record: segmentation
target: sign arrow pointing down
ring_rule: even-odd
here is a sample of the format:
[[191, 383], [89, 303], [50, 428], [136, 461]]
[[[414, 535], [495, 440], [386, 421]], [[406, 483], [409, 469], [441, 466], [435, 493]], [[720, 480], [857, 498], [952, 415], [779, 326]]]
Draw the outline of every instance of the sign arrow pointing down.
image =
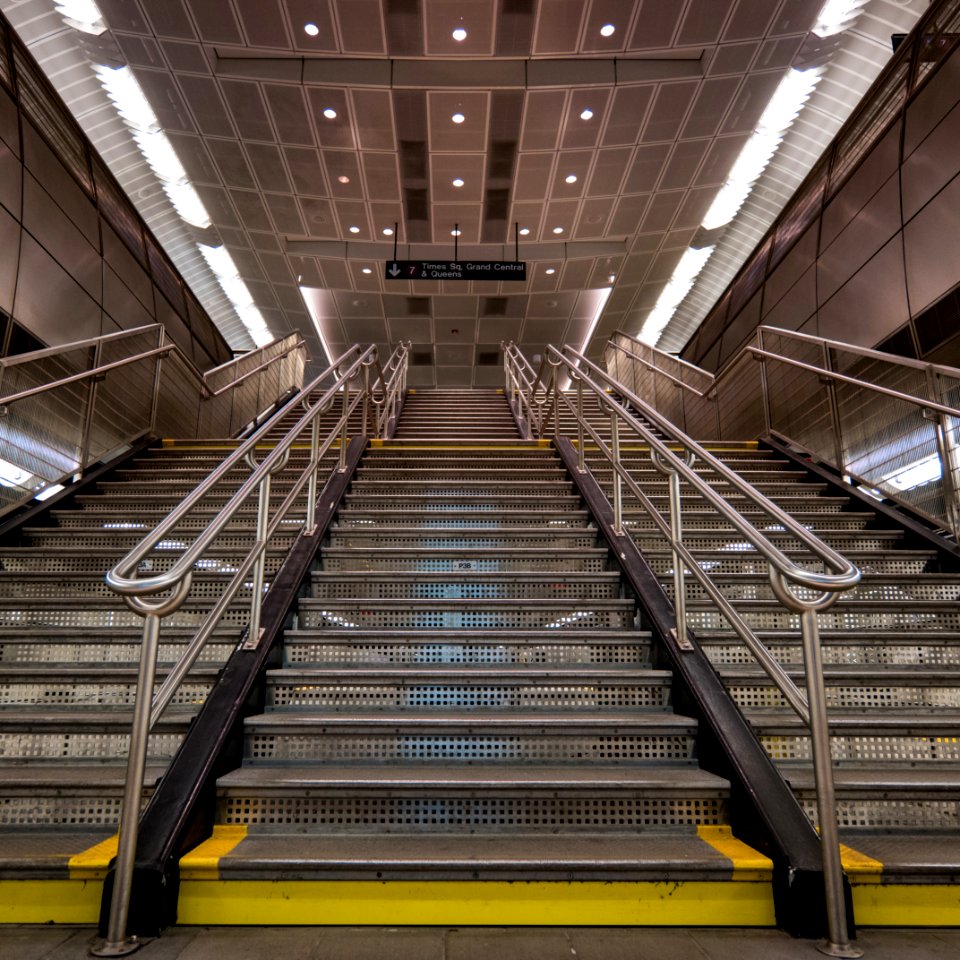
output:
[[401, 271], [396, 263], [393, 263], [388, 271], [391, 276], [395, 278], [399, 275]]

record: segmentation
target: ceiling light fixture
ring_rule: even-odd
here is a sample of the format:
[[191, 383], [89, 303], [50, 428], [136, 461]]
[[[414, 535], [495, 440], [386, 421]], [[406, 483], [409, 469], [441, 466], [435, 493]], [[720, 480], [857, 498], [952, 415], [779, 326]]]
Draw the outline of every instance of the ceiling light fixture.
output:
[[98, 80], [123, 121], [131, 131], [133, 138], [146, 162], [160, 182], [170, 202], [181, 218], [189, 224], [204, 229], [210, 226], [211, 220], [202, 201], [191, 183], [172, 145], [161, 128], [157, 118], [130, 68], [125, 65], [116, 69], [97, 64], [94, 68]]
[[552, 267], [548, 267], [545, 271], [546, 275], [552, 275], [556, 273], [556, 269]]
[[594, 115], [593, 111], [589, 108], [586, 108], [580, 112], [580, 118], [585, 121], [591, 119]]
[[556, 235], [562, 234], [564, 232], [564, 228], [559, 226], [555, 227], [554, 227], [552, 232]]
[[790, 69], [778, 86], [760, 118], [755, 131], [747, 141], [733, 165], [727, 179], [704, 216], [702, 226], [710, 231], [729, 222], [737, 213], [778, 148], [785, 132], [791, 125], [821, 78], [820, 67], [804, 71]]
[[230, 299], [239, 317], [256, 345], [260, 347], [272, 342], [274, 338], [269, 330], [244, 281], [240, 278], [239, 273], [229, 253], [224, 246], [211, 246], [204, 244], [198, 244], [199, 250], [217, 279], [226, 296]]
[[464, 186], [465, 181], [460, 177], [452, 179], [452, 184], [455, 188], [459, 188]]
[[319, 34], [319, 27], [315, 23], [309, 22], [305, 23], [303, 28], [305, 33], [313, 38]]
[[612, 36], [615, 32], [616, 28], [614, 24], [607, 23], [600, 28], [600, 35], [606, 38]]
[[360, 228], [356, 225], [352, 225], [347, 228], [351, 234], [357, 234], [360, 232]]
[[323, 116], [326, 118], [331, 120], [337, 118], [337, 113], [335, 109], [328, 107], [323, 110]]
[[372, 269], [369, 267], [363, 267], [362, 269], [362, 273], [366, 275], [368, 275], [372, 273]]
[[344, 184], [349, 184], [350, 180], [349, 176], [345, 175], [341, 175], [337, 178], [339, 183]]
[[460, 112], [457, 112], [452, 115], [451, 119], [454, 123], [458, 124], [462, 124], [466, 119], [464, 114]]
[[94, 0], [56, 0], [55, 7], [67, 26], [90, 35], [98, 36], [105, 32], [107, 28], [102, 14]]
[[454, 229], [450, 231], [451, 236], [458, 237], [462, 235], [462, 231], [458, 229]]
[[526, 236], [530, 234], [530, 229], [526, 227], [524, 227], [519, 230], [519, 234], [522, 236]]
[[466, 39], [467, 35], [467, 30], [462, 27], [456, 27], [452, 32], [452, 38], [458, 42], [461, 42]]
[[820, 37], [828, 37], [842, 32], [851, 26], [865, 4], [867, 0], [827, 0], [820, 12], [812, 32]]
[[580, 346], [579, 351], [581, 354], [585, 352], [600, 320], [603, 311], [612, 291], [612, 287], [604, 287], [599, 292], [599, 296], [594, 316]]
[[388, 236], [393, 236], [394, 232], [393, 228], [385, 227], [382, 231], [383, 235]]
[[671, 278], [662, 291], [655, 305], [646, 318], [637, 336], [650, 346], [655, 346], [663, 330], [688, 292], [714, 250], [714, 245], [701, 248], [687, 248], [676, 267]]
[[572, 184], [577, 182], [578, 177], [574, 174], [568, 174], [565, 178], [565, 182], [568, 184]]

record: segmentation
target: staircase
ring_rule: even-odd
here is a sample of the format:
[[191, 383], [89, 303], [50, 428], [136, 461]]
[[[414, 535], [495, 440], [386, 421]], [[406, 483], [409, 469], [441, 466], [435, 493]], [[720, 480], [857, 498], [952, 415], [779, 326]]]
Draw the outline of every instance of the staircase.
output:
[[[0, 922], [94, 922], [99, 913], [99, 883], [67, 883], [71, 879], [100, 881], [113, 850], [122, 794], [143, 623], [104, 582], [104, 574], [233, 450], [236, 440], [161, 441], [128, 460], [88, 492], [77, 493], [65, 508], [50, 508], [40, 520], [21, 527], [0, 547]], [[253, 541], [257, 504], [254, 496], [197, 565], [187, 602], [163, 622], [159, 654], [158, 682], [181, 654]], [[251, 591], [244, 587], [149, 739], [146, 798], [174, 754], [247, 619]], [[185, 519], [140, 568], [156, 572], [169, 567], [248, 475], [248, 467], [236, 468], [198, 510]], [[268, 582], [279, 568], [304, 516], [294, 508], [288, 532], [272, 538], [265, 561]], [[282, 500], [310, 451], [296, 448], [286, 469], [276, 476], [272, 496]]]
[[181, 861], [181, 923], [556, 923], [562, 909], [565, 923], [772, 923], [768, 861], [732, 838], [727, 823], [728, 783], [696, 765], [696, 722], [671, 710], [671, 676], [650, 666], [649, 634], [637, 628], [635, 608], [559, 462], [547, 443], [519, 440], [502, 392], [435, 391], [409, 394], [394, 441], [376, 443], [365, 455], [284, 642], [282, 666], [269, 672], [266, 711], [247, 720], [244, 765], [219, 780], [215, 835]]
[[[862, 570], [862, 582], [819, 616], [841, 838], [845, 845], [844, 867], [853, 885], [856, 920], [860, 924], [958, 923], [956, 884], [960, 881], [960, 691], [960, 565], [945, 552], [907, 537], [903, 528], [884, 519], [864, 501], [812, 474], [801, 458], [756, 442], [704, 444], [722, 461]], [[808, 731], [695, 581], [688, 577], [688, 623], [812, 821], [816, 822], [816, 800]], [[801, 688], [805, 687], [799, 621], [773, 597], [765, 561], [684, 484], [684, 543]], [[666, 543], [641, 508], [626, 507], [625, 522], [669, 596], [673, 593], [672, 557]], [[624, 464], [664, 515], [668, 515], [667, 480], [653, 468], [646, 449], [635, 443], [625, 448]], [[789, 555], [804, 562], [794, 543], [744, 497], [725, 490], [725, 498]], [[610, 494], [612, 473], [606, 462], [594, 453], [589, 465]], [[719, 489], [725, 489], [701, 464], [694, 464]]]

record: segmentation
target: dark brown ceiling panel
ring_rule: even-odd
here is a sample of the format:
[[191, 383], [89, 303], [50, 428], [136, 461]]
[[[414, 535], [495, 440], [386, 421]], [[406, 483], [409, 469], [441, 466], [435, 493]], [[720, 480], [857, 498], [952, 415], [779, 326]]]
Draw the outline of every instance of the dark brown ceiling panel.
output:
[[420, 0], [385, 0], [385, 23], [388, 54], [393, 57], [421, 56], [424, 54], [423, 29], [420, 6]]
[[535, 0], [501, 0], [495, 40], [495, 55], [500, 56], [511, 56], [528, 57], [531, 51], [534, 22]]

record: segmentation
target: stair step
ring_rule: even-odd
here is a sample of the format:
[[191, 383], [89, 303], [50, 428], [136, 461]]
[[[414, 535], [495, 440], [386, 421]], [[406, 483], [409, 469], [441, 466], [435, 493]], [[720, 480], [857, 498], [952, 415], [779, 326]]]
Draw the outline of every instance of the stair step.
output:
[[629, 666], [648, 662], [650, 634], [638, 631], [576, 631], [576, 636], [564, 635], [558, 631], [532, 631], [512, 630], [507, 637], [501, 631], [461, 630], [445, 635], [425, 637], [419, 632], [380, 630], [374, 632], [325, 630], [289, 630], [285, 636], [285, 660], [289, 665], [346, 663], [368, 665], [410, 664], [420, 666], [430, 663], [445, 664], [566, 664], [613, 664]]
[[[225, 879], [281, 880], [294, 876], [310, 879], [381, 880], [565, 880], [572, 876], [587, 880], [666, 880], [727, 881], [731, 875], [731, 862], [686, 827], [668, 828], [590, 836], [515, 833], [505, 837], [459, 833], [444, 833], [443, 844], [425, 844], [422, 833], [354, 834], [347, 836], [305, 835], [294, 827], [283, 833], [273, 828], [260, 834], [254, 825], [239, 846], [218, 862], [218, 875]], [[183, 868], [191, 869], [189, 854]]]
[[529, 598], [510, 600], [497, 599], [451, 600], [440, 599], [424, 600], [318, 600], [308, 598], [300, 601], [300, 622], [307, 627], [333, 626], [358, 628], [387, 627], [430, 630], [460, 627], [545, 628], [572, 630], [602, 627], [627, 628], [633, 625], [635, 609], [634, 600], [594, 599], [587, 601], [590, 609], [583, 609], [584, 602], [578, 599], [568, 600]]
[[362, 553], [355, 548], [331, 546], [323, 550], [321, 561], [323, 568], [329, 571], [386, 570], [426, 572], [461, 571], [502, 572], [523, 570], [532, 571], [602, 571], [607, 567], [609, 552], [606, 547], [583, 547], [564, 545], [563, 553], [558, 553], [552, 544], [547, 547], [482, 547], [453, 545], [431, 549], [412, 544], [408, 547], [373, 547], [365, 544]]
[[311, 575], [312, 597], [317, 598], [407, 598], [426, 599], [431, 597], [472, 599], [553, 598], [568, 597], [610, 599], [619, 597], [620, 577], [618, 572], [600, 573], [566, 573], [553, 571], [545, 573], [494, 573], [480, 574], [457, 572], [429, 574], [399, 571], [388, 574], [352, 574], [317, 571]]

